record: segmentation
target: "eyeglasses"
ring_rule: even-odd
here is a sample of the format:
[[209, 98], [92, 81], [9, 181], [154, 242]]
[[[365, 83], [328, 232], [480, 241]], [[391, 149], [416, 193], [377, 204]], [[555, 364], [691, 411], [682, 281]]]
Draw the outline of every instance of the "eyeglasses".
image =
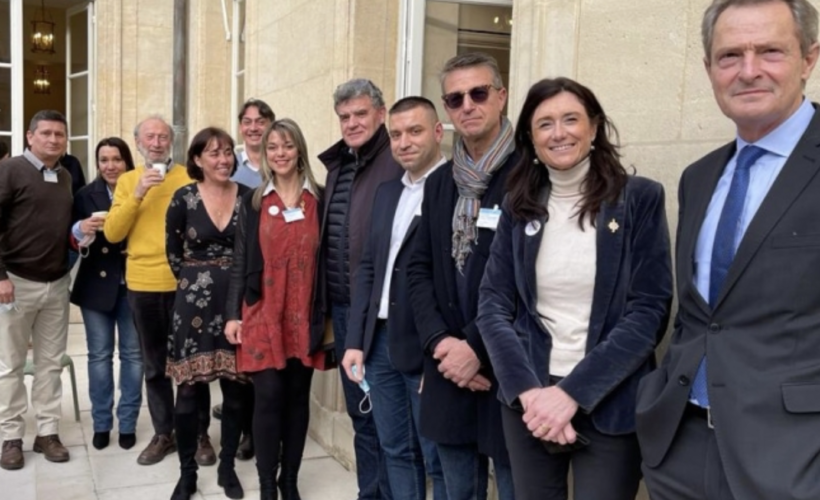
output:
[[464, 95], [469, 95], [472, 101], [477, 104], [482, 104], [488, 100], [490, 93], [490, 89], [498, 89], [492, 85], [488, 84], [486, 85], [478, 86], [464, 92], [454, 92], [442, 95], [442, 98], [446, 107], [454, 110], [459, 108], [464, 104]]

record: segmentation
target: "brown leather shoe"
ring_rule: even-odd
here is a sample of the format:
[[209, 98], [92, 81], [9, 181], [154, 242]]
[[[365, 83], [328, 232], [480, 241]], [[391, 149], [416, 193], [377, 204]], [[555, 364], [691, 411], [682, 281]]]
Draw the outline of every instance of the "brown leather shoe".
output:
[[68, 462], [70, 457], [69, 452], [66, 447], [62, 444], [57, 434], [54, 434], [46, 436], [37, 436], [34, 442], [33, 451], [37, 453], [43, 453], [47, 461], [54, 462]]
[[0, 468], [7, 470], [17, 470], [24, 467], [24, 456], [22, 450], [22, 440], [18, 439], [16, 440], [11, 440], [3, 441], [2, 446], [2, 456], [0, 456]]
[[201, 434], [198, 439], [198, 446], [195, 458], [198, 465], [203, 466], [210, 466], [216, 464], [216, 454], [211, 444], [209, 436], [206, 434]]
[[161, 462], [167, 455], [176, 451], [176, 444], [172, 436], [161, 434], [159, 434], [154, 436], [148, 445], [140, 454], [136, 462], [141, 465], [152, 465]]

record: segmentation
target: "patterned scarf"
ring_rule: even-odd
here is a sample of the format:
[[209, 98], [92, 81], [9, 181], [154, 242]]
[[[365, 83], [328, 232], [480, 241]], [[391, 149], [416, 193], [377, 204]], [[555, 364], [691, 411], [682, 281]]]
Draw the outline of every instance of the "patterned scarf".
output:
[[481, 199], [488, 186], [495, 171], [502, 166], [506, 159], [514, 151], [513, 129], [512, 124], [506, 117], [502, 117], [501, 132], [489, 149], [478, 162], [472, 162], [468, 156], [462, 139], [457, 141], [454, 147], [453, 160], [453, 177], [459, 193], [459, 197], [453, 216], [452, 256], [458, 269], [461, 273], [467, 257], [472, 251], [471, 244], [477, 240], [478, 233], [476, 225], [481, 203]]

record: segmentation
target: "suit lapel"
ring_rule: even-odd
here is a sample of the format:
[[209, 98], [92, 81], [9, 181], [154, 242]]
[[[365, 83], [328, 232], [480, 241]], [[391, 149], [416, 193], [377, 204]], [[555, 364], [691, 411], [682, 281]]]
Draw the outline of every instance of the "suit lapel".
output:
[[91, 200], [96, 212], [99, 211], [109, 210], [111, 205], [111, 201], [105, 181], [101, 179], [94, 180], [94, 187], [91, 193]]
[[625, 237], [630, 228], [625, 219], [625, 195], [627, 188], [625, 187], [616, 204], [605, 203], [596, 219], [596, 273], [587, 343], [587, 352], [598, 343], [618, 280], [622, 258]]
[[[525, 223], [518, 223], [516, 233], [517, 237], [523, 240], [523, 262], [527, 292], [526, 303], [531, 313], [537, 315], [536, 305], [537, 305], [537, 276], [536, 264], [537, 258], [544, 234], [545, 226], [548, 222], [548, 217], [545, 215]], [[539, 205], [546, 207], [549, 198], [550, 190], [550, 186], [548, 183], [541, 191], [539, 195]]]
[[707, 314], [711, 314], [711, 309], [706, 300], [698, 291], [694, 283], [694, 262], [697, 243], [707, 210], [718, 182], [727, 164], [735, 151], [735, 141], [716, 151], [714, 160], [709, 162], [710, 168], [705, 169], [704, 175], [694, 176], [686, 181], [690, 184], [685, 194], [692, 197], [688, 202], [692, 204], [691, 210], [686, 210], [692, 215], [688, 215], [678, 238], [686, 245], [680, 249], [680, 255], [685, 257], [678, 260], [682, 266], [681, 277], [697, 305]]
[[387, 263], [391, 244], [393, 228], [397, 210], [403, 188], [402, 182], [390, 181], [386, 187], [388, 192], [386, 203], [385, 207], [377, 207], [378, 210], [384, 210], [384, 214], [383, 225], [380, 232], [383, 236], [379, 244], [379, 249], [380, 255], [383, 255], [385, 264]]
[[765, 239], [793, 203], [816, 175], [820, 166], [820, 115], [816, 114], [806, 132], [795, 148], [761, 204], [745, 233], [741, 241], [722, 290], [715, 305], [715, 309], [719, 306], [756, 253]]

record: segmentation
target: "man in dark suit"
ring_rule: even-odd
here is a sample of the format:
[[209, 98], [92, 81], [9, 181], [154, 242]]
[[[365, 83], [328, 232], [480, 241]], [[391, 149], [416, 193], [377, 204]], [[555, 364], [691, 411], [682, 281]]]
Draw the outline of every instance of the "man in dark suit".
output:
[[434, 499], [446, 500], [446, 491], [434, 442], [417, 436], [423, 351], [420, 344], [408, 295], [407, 268], [412, 250], [413, 237], [418, 224], [426, 178], [446, 161], [441, 155], [440, 144], [443, 137], [443, 127], [438, 119], [434, 104], [423, 97], [408, 97], [398, 101], [390, 108], [388, 130], [393, 158], [406, 170], [403, 177], [381, 184], [375, 195], [369, 234], [356, 279], [344, 356], [342, 364], [350, 380], [357, 384], [366, 378], [372, 385], [371, 394], [374, 422], [385, 457], [389, 481], [394, 500], [424, 498], [426, 493], [425, 461], [434, 484]]
[[815, 278], [820, 261], [820, 174], [820, 116], [802, 92], [818, 58], [817, 12], [807, 0], [715, 0], [705, 13], [703, 25], [705, 64], [719, 107], [737, 125], [737, 139], [687, 167], [680, 182], [676, 265], [679, 306], [672, 343], [660, 369], [646, 376], [640, 386], [636, 417], [647, 485], [653, 500], [732, 500], [820, 499], [820, 442], [817, 438], [820, 421], [820, 289]]
[[488, 457], [493, 458], [500, 500], [513, 499], [511, 472], [501, 425], [501, 414], [488, 356], [476, 324], [478, 291], [500, 214], [500, 206], [504, 197], [506, 176], [516, 161], [511, 122], [501, 114], [507, 98], [495, 58], [482, 53], [469, 53], [454, 57], [445, 64], [441, 79], [445, 109], [460, 138], [454, 145], [453, 160], [433, 173], [426, 182], [421, 217], [408, 273], [411, 299], [420, 340], [425, 353], [423, 389], [421, 399], [420, 434], [437, 444], [449, 500], [467, 500], [486, 496]]

